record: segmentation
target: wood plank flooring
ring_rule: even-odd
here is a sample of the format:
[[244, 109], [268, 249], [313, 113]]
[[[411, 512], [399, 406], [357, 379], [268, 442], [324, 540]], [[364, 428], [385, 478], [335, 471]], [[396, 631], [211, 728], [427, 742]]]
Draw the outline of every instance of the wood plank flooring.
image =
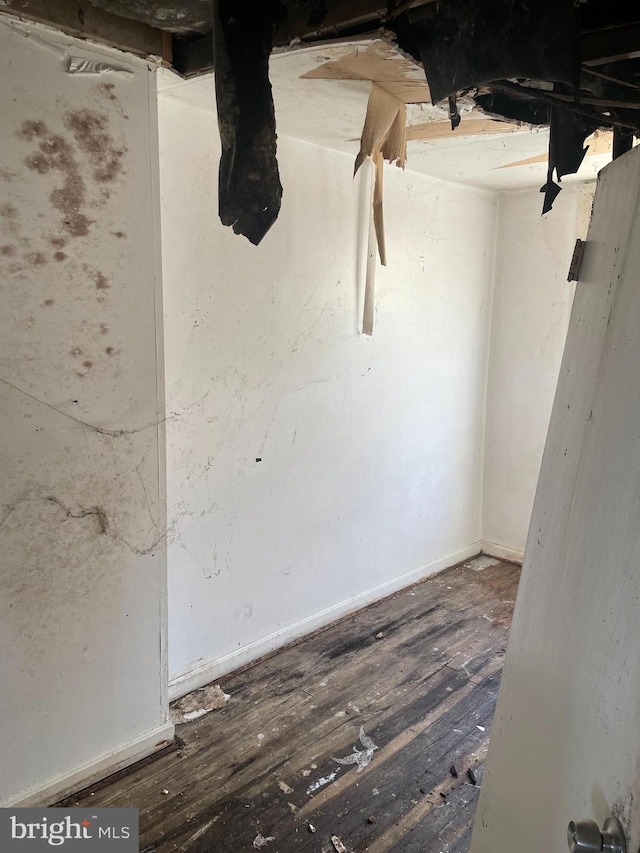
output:
[[[335, 853], [334, 835], [350, 853], [397, 851], [401, 853], [460, 853], [467, 852], [519, 576], [519, 567], [481, 557], [400, 592], [219, 682], [231, 699], [225, 707], [177, 728], [183, 747], [65, 801], [68, 805], [133, 806], [140, 808], [141, 851], [162, 853], [178, 850], [194, 853], [239, 853], [263, 848], [267, 853]], [[360, 750], [362, 767], [336, 762], [354, 752]], [[367, 736], [376, 746], [366, 756]], [[477, 786], [468, 775], [470, 768], [476, 774]], [[365, 745], [358, 738], [363, 726]]]

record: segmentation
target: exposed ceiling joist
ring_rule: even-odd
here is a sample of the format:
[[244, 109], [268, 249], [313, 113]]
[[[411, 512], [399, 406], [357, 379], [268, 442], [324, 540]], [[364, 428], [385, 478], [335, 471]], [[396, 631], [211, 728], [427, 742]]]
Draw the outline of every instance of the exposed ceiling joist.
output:
[[582, 41], [582, 62], [588, 66], [597, 66], [620, 61], [640, 58], [640, 21], [621, 26], [607, 27], [596, 31], [583, 34]]
[[[395, 39], [404, 54], [419, 62], [420, 79], [374, 80], [402, 103], [425, 103], [430, 92], [436, 102], [448, 103], [452, 129], [460, 118], [458, 107], [465, 100], [486, 113], [486, 130], [481, 130], [479, 119], [465, 123], [466, 136], [495, 132], [512, 133], [512, 129], [496, 130], [488, 116], [550, 128], [551, 148], [545, 205], [547, 210], [559, 190], [551, 178], [573, 173], [581, 161], [584, 137], [599, 127], [613, 128], [613, 155], [624, 153], [640, 130], [640, 20], [627, 0], [533, 0], [524, 4], [506, 0], [262, 0], [256, 4], [254, 0], [1, 0], [3, 11], [49, 24], [73, 35], [89, 38], [141, 55], [155, 54], [169, 61], [168, 39], [172, 39], [174, 68], [184, 76], [194, 76], [214, 69], [214, 8], [228, 10], [228, 32], [217, 44], [217, 77], [225, 73], [222, 48], [230, 32], [235, 37], [237, 54], [227, 78], [227, 92], [242, 92], [242, 107], [219, 111], [221, 134], [233, 124], [237, 138], [233, 141], [251, 162], [250, 143], [271, 151], [270, 168], [257, 170], [262, 184], [276, 187], [275, 128], [269, 120], [261, 128], [262, 135], [250, 133], [255, 114], [266, 116], [273, 112], [267, 55], [259, 68], [250, 52], [254, 49], [256, 18], [265, 15], [264, 43], [283, 51], [309, 45], [325, 46], [329, 40], [381, 37]], [[236, 169], [233, 176], [237, 199], [250, 199], [249, 185], [256, 182], [253, 172]], [[233, 226], [257, 242], [264, 227], [243, 228], [240, 208], [233, 210]], [[408, 134], [439, 134], [452, 131], [445, 127], [410, 129]], [[272, 192], [263, 212], [276, 211], [276, 195]]]
[[1, 10], [27, 20], [48, 24], [70, 35], [85, 39], [90, 39], [141, 56], [151, 55], [160, 57], [170, 64], [171, 60], [171, 35], [143, 22], [119, 16], [95, 7], [87, 0], [4, 0]]
[[448, 138], [458, 138], [470, 136], [504, 134], [522, 132], [523, 128], [518, 125], [489, 119], [463, 119], [458, 129], [452, 130], [450, 121], [432, 121], [407, 127], [407, 141], [430, 141]]

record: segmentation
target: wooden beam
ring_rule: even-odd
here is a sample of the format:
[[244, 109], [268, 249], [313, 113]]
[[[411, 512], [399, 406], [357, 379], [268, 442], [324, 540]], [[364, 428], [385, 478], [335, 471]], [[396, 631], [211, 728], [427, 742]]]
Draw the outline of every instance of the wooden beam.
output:
[[512, 123], [495, 121], [488, 119], [479, 119], [467, 120], [463, 119], [458, 129], [452, 131], [450, 121], [433, 121], [407, 127], [407, 141], [429, 141], [450, 138], [462, 138], [471, 136], [510, 133], [526, 130], [527, 128]]
[[640, 22], [607, 28], [583, 34], [582, 39], [582, 63], [590, 66], [596, 66], [623, 60], [635, 59], [640, 57]]
[[164, 41], [165, 48], [163, 52], [163, 31], [140, 22], [114, 15], [92, 6], [88, 0], [5, 0], [4, 4], [0, 7], [1, 11], [26, 20], [47, 24], [67, 34], [84, 39], [91, 39], [118, 49], [142, 56], [152, 55], [162, 57], [166, 55], [166, 36]]

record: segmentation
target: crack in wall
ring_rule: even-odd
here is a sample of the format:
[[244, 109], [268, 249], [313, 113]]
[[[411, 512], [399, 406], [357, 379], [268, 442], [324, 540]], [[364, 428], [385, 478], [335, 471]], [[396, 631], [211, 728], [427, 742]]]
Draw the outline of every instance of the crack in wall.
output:
[[186, 407], [183, 411], [170, 413], [161, 418], [157, 417], [146, 425], [125, 429], [111, 430], [91, 424], [33, 395], [0, 376], [0, 382], [20, 394], [85, 428], [102, 435], [113, 438], [135, 435], [153, 428], [181, 418], [205, 399], [210, 392], [208, 391], [198, 400]]
[[160, 544], [167, 536], [167, 531], [160, 532], [150, 545], [146, 547], [139, 547], [119, 536], [114, 530], [106, 511], [102, 506], [96, 505], [75, 510], [53, 495], [38, 497], [22, 497], [9, 504], [1, 504], [5, 511], [0, 519], [0, 531], [4, 528], [12, 514], [22, 505], [26, 503], [47, 503], [55, 505], [63, 511], [67, 519], [81, 520], [87, 518], [96, 518], [100, 534], [108, 536], [112, 541], [126, 548], [136, 556], [146, 556], [153, 553]]

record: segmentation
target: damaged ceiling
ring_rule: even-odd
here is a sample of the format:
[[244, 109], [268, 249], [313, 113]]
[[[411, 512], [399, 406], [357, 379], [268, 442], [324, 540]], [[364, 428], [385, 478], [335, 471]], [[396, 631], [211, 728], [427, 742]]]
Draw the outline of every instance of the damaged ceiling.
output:
[[[510, 143], [520, 136], [510, 128], [539, 129], [549, 136], [547, 175], [541, 190], [543, 212], [550, 211], [563, 178], [578, 171], [586, 156], [585, 140], [597, 140], [600, 154], [606, 140], [616, 157], [628, 150], [640, 132], [640, 10], [622, 0], [328, 0], [179, 0], [65, 0], [54, 5], [43, 0], [5, 0], [3, 10], [142, 54], [155, 53], [184, 77], [204, 75], [216, 67], [215, 84], [222, 149], [219, 202], [221, 221], [258, 244], [277, 218], [282, 196], [276, 153], [276, 123], [270, 78], [270, 56], [336, 44], [336, 39], [377, 41], [394, 53], [395, 70], [388, 76], [391, 56], [374, 50], [368, 57], [370, 67], [362, 71], [362, 50], [328, 58], [306, 70], [309, 83], [322, 79], [367, 86], [376, 98], [369, 101], [366, 124], [360, 126], [360, 159], [371, 157], [379, 168], [382, 156], [403, 163], [407, 143], [438, 140], [442, 150], [458, 143], [462, 158], [469, 139], [508, 127]], [[539, 160], [539, 152], [529, 152], [519, 149], [519, 166]], [[372, 111], [390, 118], [372, 128]], [[427, 146], [417, 156], [424, 159], [432, 155]], [[404, 70], [397, 80], [394, 75], [403, 64]]]

